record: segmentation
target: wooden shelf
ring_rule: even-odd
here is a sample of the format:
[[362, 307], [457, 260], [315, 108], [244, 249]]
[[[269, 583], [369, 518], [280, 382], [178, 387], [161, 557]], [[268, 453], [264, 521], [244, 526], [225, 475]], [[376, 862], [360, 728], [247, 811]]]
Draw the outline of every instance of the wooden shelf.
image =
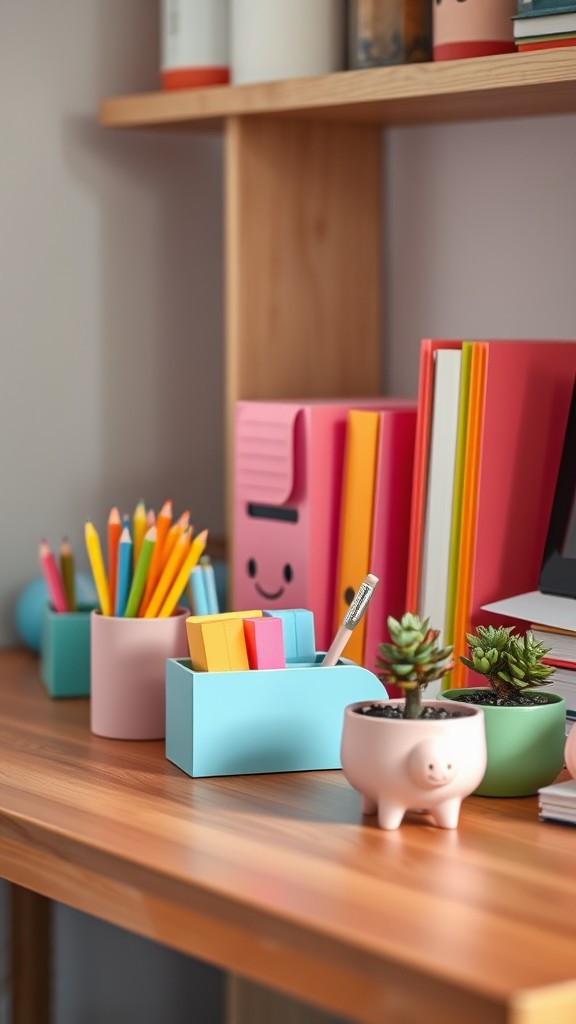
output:
[[222, 127], [226, 119], [242, 116], [267, 115], [389, 125], [430, 123], [576, 112], [576, 47], [529, 53], [343, 72], [325, 76], [239, 86], [215, 86], [210, 88], [106, 98], [100, 104], [100, 122], [103, 126], [119, 128], [157, 128], [205, 130]]

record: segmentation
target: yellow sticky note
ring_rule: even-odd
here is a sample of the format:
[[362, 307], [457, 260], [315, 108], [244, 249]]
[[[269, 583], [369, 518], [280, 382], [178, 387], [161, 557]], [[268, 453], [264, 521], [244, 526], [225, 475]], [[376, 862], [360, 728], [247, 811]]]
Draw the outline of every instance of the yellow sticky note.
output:
[[186, 624], [188, 643], [192, 667], [195, 671], [217, 672], [222, 671], [241, 671], [248, 670], [249, 666], [242, 619], [246, 616], [237, 616], [223, 617], [215, 616], [188, 617]]

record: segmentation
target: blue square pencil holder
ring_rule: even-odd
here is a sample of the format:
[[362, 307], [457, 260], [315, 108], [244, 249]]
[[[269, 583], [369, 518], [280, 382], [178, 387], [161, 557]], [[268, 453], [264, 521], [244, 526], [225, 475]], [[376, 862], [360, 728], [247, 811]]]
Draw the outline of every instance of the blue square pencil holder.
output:
[[41, 679], [48, 694], [51, 698], [85, 697], [90, 695], [90, 608], [83, 608], [75, 612], [56, 613], [48, 605], [44, 611], [41, 639]]
[[343, 660], [334, 666], [322, 666], [323, 653], [317, 653], [314, 662], [291, 661], [282, 669], [217, 672], [193, 671], [190, 659], [168, 659], [166, 670], [166, 757], [191, 777], [201, 777], [331, 769], [341, 768], [340, 745], [346, 704], [358, 701], [387, 699], [386, 690], [374, 674], [352, 662]]

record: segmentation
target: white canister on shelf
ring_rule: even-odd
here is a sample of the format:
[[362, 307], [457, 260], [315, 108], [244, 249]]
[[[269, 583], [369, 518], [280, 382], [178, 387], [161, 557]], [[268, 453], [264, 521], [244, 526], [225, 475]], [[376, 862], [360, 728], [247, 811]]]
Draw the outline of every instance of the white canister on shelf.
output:
[[235, 84], [323, 74], [341, 70], [345, 67], [346, 33], [345, 0], [231, 0], [231, 78]]
[[160, 42], [161, 46], [161, 83], [163, 89], [176, 89], [228, 83], [230, 77], [229, 68], [229, 0], [161, 0]]

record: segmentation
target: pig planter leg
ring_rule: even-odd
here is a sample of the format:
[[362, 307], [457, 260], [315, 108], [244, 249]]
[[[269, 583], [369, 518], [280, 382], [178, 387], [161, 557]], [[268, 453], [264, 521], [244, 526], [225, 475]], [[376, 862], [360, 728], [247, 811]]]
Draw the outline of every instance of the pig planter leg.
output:
[[452, 829], [456, 828], [458, 824], [461, 802], [460, 798], [454, 797], [439, 804], [431, 810], [431, 814], [437, 825], [443, 828]]

